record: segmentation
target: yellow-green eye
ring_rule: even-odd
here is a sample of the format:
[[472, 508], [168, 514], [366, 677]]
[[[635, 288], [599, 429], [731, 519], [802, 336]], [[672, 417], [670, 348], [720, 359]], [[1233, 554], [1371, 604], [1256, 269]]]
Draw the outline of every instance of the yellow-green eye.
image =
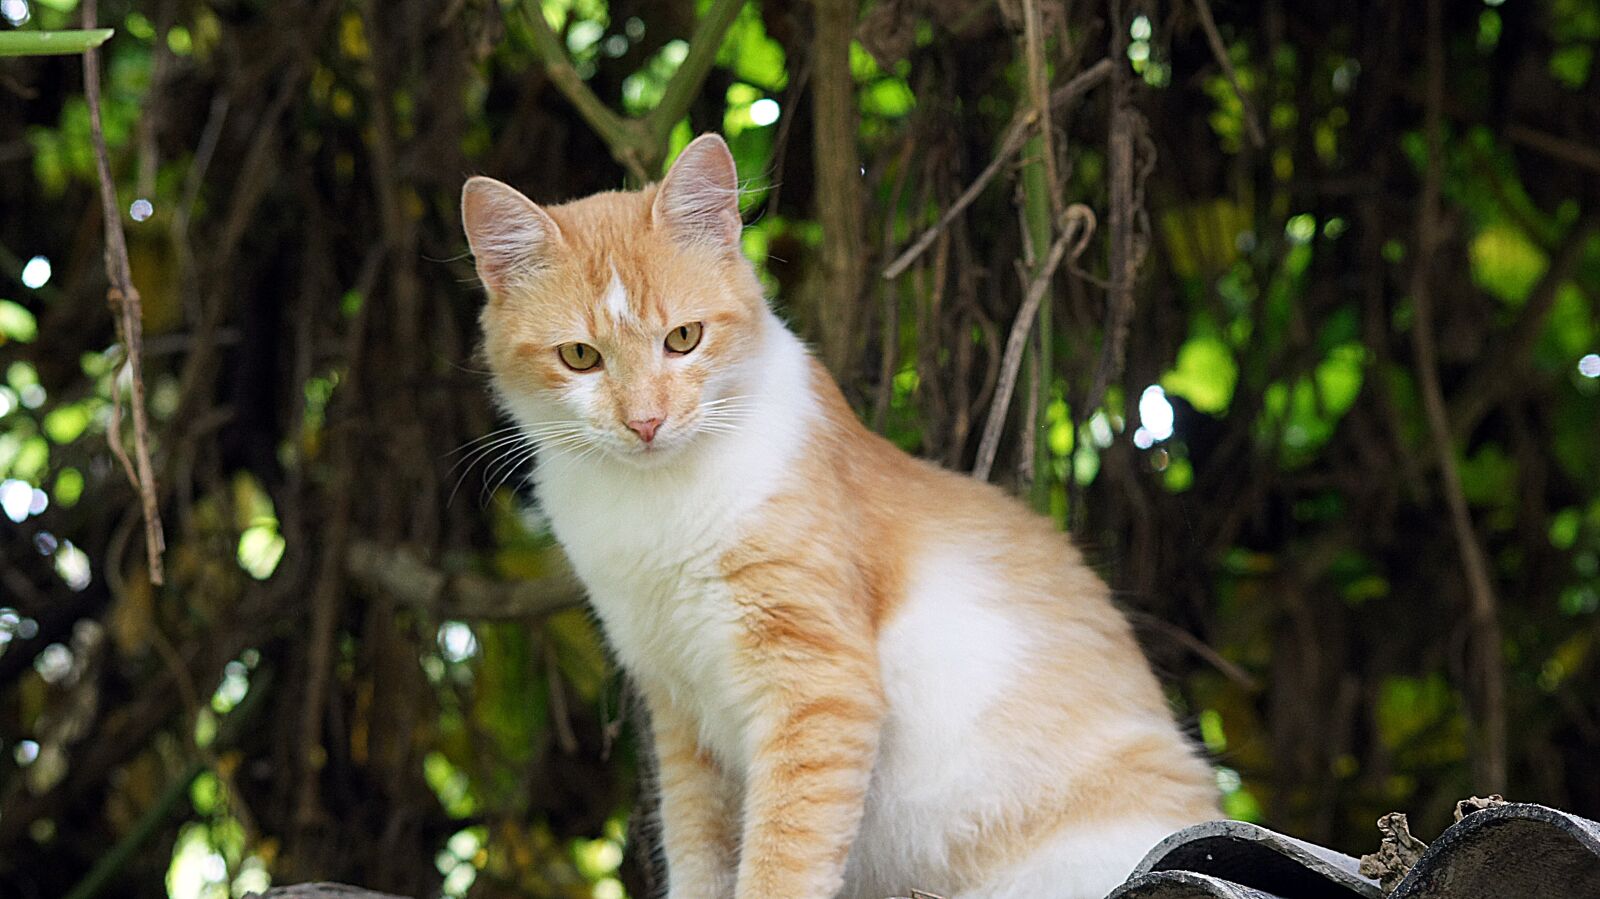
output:
[[665, 347], [670, 353], [685, 354], [695, 349], [701, 339], [703, 332], [703, 324], [699, 321], [678, 326], [668, 333], [665, 339]]
[[595, 368], [601, 363], [601, 357], [598, 351], [592, 346], [582, 343], [569, 343], [558, 346], [558, 354], [562, 362], [570, 369], [577, 372], [586, 372]]

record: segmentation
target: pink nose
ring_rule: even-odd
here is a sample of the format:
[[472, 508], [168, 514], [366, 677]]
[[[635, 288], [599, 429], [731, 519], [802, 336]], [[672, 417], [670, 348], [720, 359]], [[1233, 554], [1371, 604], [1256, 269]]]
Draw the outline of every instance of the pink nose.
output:
[[664, 419], [660, 416], [651, 418], [630, 420], [626, 422], [627, 426], [641, 437], [647, 444], [652, 442], [657, 431]]

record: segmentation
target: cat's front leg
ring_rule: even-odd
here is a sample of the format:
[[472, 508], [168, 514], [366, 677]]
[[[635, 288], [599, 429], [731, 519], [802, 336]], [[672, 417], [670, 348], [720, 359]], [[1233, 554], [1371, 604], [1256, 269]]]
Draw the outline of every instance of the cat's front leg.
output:
[[788, 650], [780, 650], [775, 680], [758, 708], [751, 765], [745, 794], [743, 834], [736, 897], [744, 899], [830, 899], [841, 890], [849, 851], [859, 829], [878, 746], [884, 705], [874, 664], [851, 658], [812, 658], [799, 665]]
[[727, 899], [733, 895], [737, 860], [737, 791], [718, 764], [699, 744], [694, 723], [665, 696], [646, 693], [651, 715], [661, 797], [662, 839], [667, 865], [668, 899]]

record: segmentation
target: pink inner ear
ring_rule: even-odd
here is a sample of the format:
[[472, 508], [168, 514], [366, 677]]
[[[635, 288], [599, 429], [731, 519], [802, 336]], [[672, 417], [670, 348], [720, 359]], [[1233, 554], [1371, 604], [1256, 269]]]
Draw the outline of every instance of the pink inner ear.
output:
[[653, 207], [654, 218], [673, 230], [675, 235], [693, 242], [705, 242], [727, 247], [737, 246], [742, 225], [738, 204], [739, 196], [736, 167], [726, 145], [718, 135], [708, 134], [698, 138], [685, 148], [659, 188]]
[[480, 276], [492, 292], [499, 292], [515, 279], [540, 267], [552, 241], [559, 239], [559, 229], [546, 212], [513, 188], [489, 178], [477, 177], [468, 181], [463, 190], [462, 205], [463, 224]]

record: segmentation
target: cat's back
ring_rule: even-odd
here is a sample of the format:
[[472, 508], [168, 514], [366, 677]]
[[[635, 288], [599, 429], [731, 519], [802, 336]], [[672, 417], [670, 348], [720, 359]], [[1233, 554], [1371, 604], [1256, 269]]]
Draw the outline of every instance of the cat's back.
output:
[[995, 872], [1062, 868], [1052, 877], [1114, 877], [1072, 858], [1087, 838], [1111, 869], [1127, 870], [1158, 838], [1182, 825], [1216, 816], [1210, 773], [1181, 736], [1127, 622], [1110, 601], [1108, 588], [1054, 525], [999, 489], [911, 457], [861, 426], [825, 382], [818, 388], [828, 431], [807, 462], [818, 533], [844, 535], [827, 550], [850, 557], [863, 574], [887, 711], [882, 744], [860, 840], [852, 857], [849, 895], [871, 896], [915, 876], [959, 894], [1010, 896]]

